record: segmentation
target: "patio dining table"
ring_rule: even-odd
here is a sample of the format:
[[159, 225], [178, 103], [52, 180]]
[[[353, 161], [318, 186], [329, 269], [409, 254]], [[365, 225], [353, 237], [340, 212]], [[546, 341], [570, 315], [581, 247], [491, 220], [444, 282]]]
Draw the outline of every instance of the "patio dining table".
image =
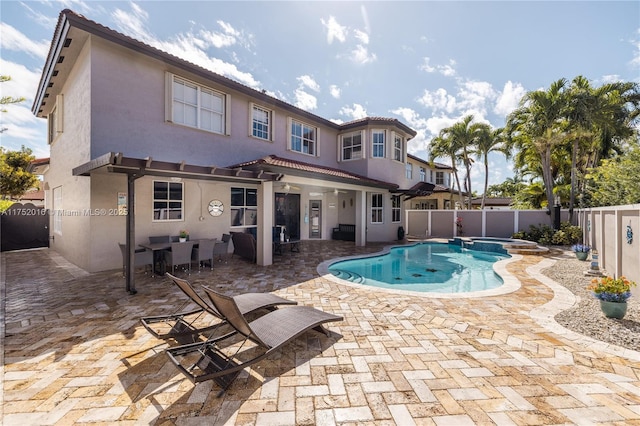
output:
[[[164, 261], [164, 256], [162, 256], [162, 251], [169, 251], [171, 248], [172, 242], [164, 242], [160, 243], [142, 243], [138, 245], [153, 252], [154, 262], [152, 266], [153, 268], [153, 274], [157, 275], [156, 265], [159, 264], [161, 265], [161, 276], [166, 272], [166, 267]], [[192, 247], [198, 247], [198, 243], [196, 241]]]

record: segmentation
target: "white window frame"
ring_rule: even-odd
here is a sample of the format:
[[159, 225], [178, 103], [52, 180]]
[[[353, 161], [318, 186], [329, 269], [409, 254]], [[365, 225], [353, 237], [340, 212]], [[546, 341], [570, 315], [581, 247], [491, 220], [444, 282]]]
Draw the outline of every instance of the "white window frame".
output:
[[52, 196], [53, 200], [52, 207], [53, 216], [52, 225], [54, 234], [62, 235], [62, 200], [62, 185], [57, 187], [53, 188], [52, 192], [53, 192]]
[[[385, 158], [386, 152], [386, 132], [383, 130], [372, 130], [372, 158]], [[381, 148], [381, 156], [379, 152]]]
[[392, 201], [392, 223], [399, 223], [401, 220], [401, 196], [399, 195], [392, 195], [391, 199]]
[[[239, 187], [230, 187], [230, 208], [231, 212], [230, 219], [230, 227], [235, 229], [240, 228], [257, 228], [258, 201], [257, 200], [257, 188]], [[234, 191], [237, 193], [242, 192], [242, 202], [236, 202], [234, 195]], [[248, 197], [249, 190], [251, 193], [251, 197]], [[255, 199], [255, 202], [252, 201], [248, 198]]]
[[[228, 116], [230, 98], [229, 94], [224, 93], [210, 87], [205, 86], [185, 78], [172, 74], [168, 74], [168, 104], [166, 120], [172, 123], [205, 131], [212, 133], [226, 135], [229, 127]], [[187, 99], [182, 99], [176, 98], [177, 94], [176, 84], [191, 88], [196, 92], [195, 99], [191, 102]], [[178, 106], [184, 106], [184, 111], [188, 108], [195, 110], [195, 123], [188, 123], [185, 119], [185, 115], [179, 116]], [[214, 99], [218, 99], [219, 101], [217, 106], [206, 105], [205, 98], [207, 95]], [[219, 129], [213, 124], [218, 123]], [[206, 125], [207, 121], [210, 125]]]
[[[357, 131], [346, 134], [340, 135], [341, 141], [340, 145], [341, 149], [341, 161], [347, 161], [360, 159], [364, 158], [363, 152], [364, 148], [363, 135], [362, 131]], [[359, 150], [356, 155], [353, 154], [357, 151], [353, 151], [357, 147], [359, 147]], [[354, 139], [359, 137], [359, 141], [356, 145]], [[346, 154], [348, 150], [351, 153], [348, 159]], [[346, 144], [347, 140], [349, 144], [347, 148]]]
[[[185, 216], [184, 199], [185, 193], [184, 182], [178, 182], [159, 180], [153, 180], [151, 185], [152, 197], [152, 206], [151, 210], [152, 216], [152, 222], [177, 222], [184, 221]], [[166, 184], [166, 188], [167, 194], [166, 198], [156, 198], [156, 193], [155, 189], [156, 183], [161, 184]], [[171, 187], [175, 188], [180, 187], [180, 199], [171, 198]], [[165, 208], [160, 207], [161, 202], [166, 206]], [[179, 212], [177, 217], [171, 217], [177, 212]], [[179, 207], [174, 206], [179, 203]]]
[[[289, 117], [289, 140], [288, 149], [291, 151], [310, 156], [318, 156], [319, 149], [318, 148], [319, 131], [318, 127], [309, 124]], [[294, 134], [294, 126], [298, 127], [299, 126], [301, 130], [300, 134]], [[298, 142], [300, 146], [297, 150], [294, 146], [294, 140]], [[307, 137], [308, 132], [313, 132], [313, 138]]]
[[[249, 126], [250, 130], [250, 136], [259, 139], [269, 141], [273, 141], [273, 111], [257, 104], [251, 103], [250, 106], [250, 122]], [[258, 112], [266, 114], [266, 123], [256, 117], [256, 112]]]
[[419, 178], [421, 182], [426, 182], [426, 170], [424, 167], [420, 167], [419, 170]]
[[48, 117], [48, 141], [50, 145], [55, 140], [63, 131], [63, 120], [64, 102], [64, 98], [62, 94], [56, 96], [56, 103]]
[[408, 162], [407, 162], [405, 166], [405, 172], [406, 178], [410, 180], [412, 179], [413, 171], [413, 167], [412, 163]]
[[380, 224], [384, 223], [384, 202], [382, 193], [372, 193], [371, 196], [371, 216], [370, 216], [372, 224]]
[[394, 138], [393, 153], [394, 151], [393, 159], [397, 161], [404, 162], [404, 151], [403, 147], [404, 143], [404, 138], [398, 134], [394, 134]]

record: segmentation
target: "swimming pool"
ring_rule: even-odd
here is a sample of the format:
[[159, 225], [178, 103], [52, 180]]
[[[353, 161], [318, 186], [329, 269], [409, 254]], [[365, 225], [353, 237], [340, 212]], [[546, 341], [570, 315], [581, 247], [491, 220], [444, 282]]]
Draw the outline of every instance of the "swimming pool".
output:
[[468, 249], [457, 244], [425, 242], [409, 246], [392, 247], [387, 254], [339, 261], [328, 265], [327, 270], [338, 279], [381, 288], [421, 292], [452, 293], [467, 293], [494, 289], [503, 285], [503, 280], [494, 271], [494, 263], [510, 258], [509, 254]]

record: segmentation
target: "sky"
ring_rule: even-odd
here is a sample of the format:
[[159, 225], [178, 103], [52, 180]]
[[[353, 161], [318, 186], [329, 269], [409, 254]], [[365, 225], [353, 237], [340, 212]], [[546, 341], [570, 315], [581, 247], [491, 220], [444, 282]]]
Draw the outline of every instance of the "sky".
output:
[[[408, 145], [409, 153], [428, 160], [428, 142], [442, 130], [472, 113], [475, 121], [501, 127], [526, 92], [548, 88], [556, 80], [584, 75], [595, 87], [611, 81], [640, 81], [640, 1], [374, 1], [370, 2], [284, 1], [12, 1], [0, 0], [0, 74], [11, 76], [11, 81], [0, 84], [0, 95], [26, 98], [22, 103], [6, 106], [0, 115], [1, 145], [8, 149], [31, 148], [37, 158], [49, 157], [45, 120], [36, 118], [30, 111], [60, 11], [67, 8], [101, 24], [273, 96], [326, 119], [341, 123], [369, 116], [395, 117], [418, 132]], [[498, 184], [514, 174], [510, 163], [500, 154], [490, 156], [489, 184]], [[485, 174], [479, 162], [472, 170], [473, 190], [481, 193]]]

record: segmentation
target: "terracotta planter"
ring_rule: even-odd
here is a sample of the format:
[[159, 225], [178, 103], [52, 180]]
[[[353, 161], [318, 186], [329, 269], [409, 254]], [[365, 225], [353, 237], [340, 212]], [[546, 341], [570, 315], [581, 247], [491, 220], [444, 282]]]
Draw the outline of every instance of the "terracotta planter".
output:
[[589, 255], [589, 252], [575, 252], [577, 258], [582, 261], [586, 261]]
[[610, 318], [621, 319], [625, 316], [627, 308], [627, 302], [613, 302], [600, 300], [600, 305], [601, 309], [606, 317]]

